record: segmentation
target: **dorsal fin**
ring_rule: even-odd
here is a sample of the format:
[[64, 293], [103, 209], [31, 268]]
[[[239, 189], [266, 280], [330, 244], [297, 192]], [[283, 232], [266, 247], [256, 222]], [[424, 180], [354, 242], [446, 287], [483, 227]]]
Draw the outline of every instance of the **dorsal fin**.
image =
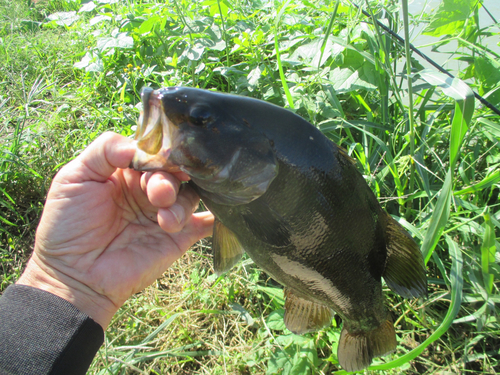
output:
[[240, 259], [244, 251], [244, 250], [236, 236], [232, 231], [225, 226], [217, 219], [214, 220], [213, 241], [214, 265], [215, 272], [219, 275], [231, 269]]
[[353, 165], [356, 165], [357, 163], [355, 159], [350, 156], [349, 156], [348, 152], [345, 148], [338, 146], [337, 146], [339, 153], [342, 156]]
[[288, 289], [285, 292], [286, 299], [285, 308], [284, 322], [287, 328], [292, 332], [296, 334], [301, 334], [316, 331], [328, 325], [330, 325], [333, 317], [333, 311], [328, 307], [322, 304], [310, 301], [297, 296], [292, 290]]
[[387, 260], [383, 276], [388, 286], [395, 292], [405, 298], [427, 296], [427, 282], [425, 268], [422, 253], [413, 239], [404, 228], [391, 217], [388, 215], [388, 223], [386, 231], [387, 245]]

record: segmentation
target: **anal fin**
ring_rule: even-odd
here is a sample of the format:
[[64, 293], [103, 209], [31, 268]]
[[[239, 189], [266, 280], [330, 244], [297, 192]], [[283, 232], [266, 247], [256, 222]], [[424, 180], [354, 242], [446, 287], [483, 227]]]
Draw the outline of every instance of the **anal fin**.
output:
[[344, 323], [338, 348], [338, 356], [339, 364], [347, 371], [358, 371], [368, 367], [371, 363], [373, 358], [385, 355], [395, 350], [397, 345], [396, 335], [392, 321], [388, 319], [377, 328], [373, 330], [365, 332], [365, 331], [353, 333], [349, 332]]
[[216, 273], [219, 275], [231, 269], [241, 258], [244, 251], [242, 246], [234, 233], [220, 222], [218, 219], [215, 219], [214, 225], [213, 236], [214, 267]]
[[386, 232], [387, 244], [387, 260], [383, 276], [388, 286], [395, 292], [405, 298], [427, 296], [427, 281], [425, 267], [422, 254], [414, 240], [403, 227], [388, 215], [388, 223]]
[[285, 305], [285, 309], [284, 322], [287, 328], [292, 332], [296, 334], [304, 334], [304, 333], [316, 331], [326, 326], [330, 325], [333, 317], [333, 311], [328, 307], [322, 304], [310, 301], [297, 296], [293, 291], [288, 289], [285, 293], [286, 300]]

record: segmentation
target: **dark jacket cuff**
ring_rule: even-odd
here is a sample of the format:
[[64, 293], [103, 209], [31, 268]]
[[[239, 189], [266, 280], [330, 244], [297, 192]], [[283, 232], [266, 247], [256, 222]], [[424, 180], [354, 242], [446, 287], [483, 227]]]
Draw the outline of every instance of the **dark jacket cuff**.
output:
[[87, 370], [104, 339], [104, 333], [101, 326], [66, 300], [45, 291], [24, 285], [11, 285], [5, 291], [0, 299], [0, 375], [9, 374], [15, 375], [24, 374], [47, 374], [84, 375]]

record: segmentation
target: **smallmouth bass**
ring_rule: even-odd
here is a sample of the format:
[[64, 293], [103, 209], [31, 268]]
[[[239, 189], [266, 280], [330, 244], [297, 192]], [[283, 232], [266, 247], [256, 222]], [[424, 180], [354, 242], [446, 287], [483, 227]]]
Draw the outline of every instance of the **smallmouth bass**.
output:
[[235, 265], [245, 250], [257, 265], [285, 287], [285, 324], [290, 331], [300, 334], [317, 330], [330, 324], [335, 311], [343, 319], [343, 325], [338, 350], [339, 363], [345, 370], [354, 371], [368, 367], [373, 358], [387, 354], [396, 349], [396, 336], [392, 321], [384, 304], [381, 278], [393, 291], [406, 298], [427, 296], [427, 283], [422, 255], [414, 240], [396, 221], [383, 210], [351, 158], [310, 123], [288, 110], [256, 99], [184, 87], [169, 87], [156, 90], [147, 88], [142, 91], [143, 110], [136, 133], [137, 149], [131, 168], [143, 171], [163, 170], [168, 172], [183, 171], [191, 177], [190, 183], [215, 218], [213, 241], [214, 266], [217, 273], [225, 272]]

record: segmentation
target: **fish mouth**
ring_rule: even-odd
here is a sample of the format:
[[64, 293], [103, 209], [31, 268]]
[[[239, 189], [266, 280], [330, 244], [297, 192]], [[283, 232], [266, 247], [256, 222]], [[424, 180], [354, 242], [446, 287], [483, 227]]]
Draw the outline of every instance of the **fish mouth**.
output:
[[134, 138], [137, 142], [137, 149], [130, 165], [130, 168], [140, 171], [156, 171], [161, 170], [171, 173], [180, 171], [180, 167], [174, 164], [169, 160], [172, 150], [172, 143], [178, 132], [178, 128], [166, 115], [161, 98], [161, 94], [158, 90], [154, 90], [150, 88], [144, 88], [141, 93], [141, 98], [143, 106], [143, 110], [139, 117], [136, 133]]

